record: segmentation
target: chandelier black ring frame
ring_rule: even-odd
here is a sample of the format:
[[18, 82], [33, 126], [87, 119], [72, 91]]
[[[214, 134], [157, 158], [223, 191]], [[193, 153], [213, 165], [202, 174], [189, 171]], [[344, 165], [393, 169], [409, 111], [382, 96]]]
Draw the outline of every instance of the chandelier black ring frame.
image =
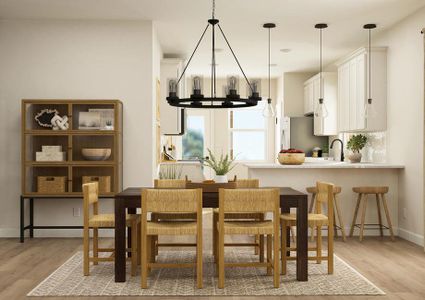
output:
[[[258, 92], [254, 90], [245, 73], [237, 57], [219, 23], [219, 20], [214, 17], [215, 9], [215, 1], [213, 0], [212, 14], [212, 18], [208, 20], [208, 24], [204, 30], [180, 76], [176, 82], [174, 82], [172, 88], [170, 85], [169, 95], [166, 99], [169, 105], [177, 107], [188, 108], [211, 108], [215, 109], [222, 108], [239, 108], [256, 106], [258, 102], [262, 100]], [[210, 97], [206, 97], [200, 92], [195, 92], [188, 98], [179, 98], [177, 94], [177, 87], [184, 75], [190, 63], [200, 44], [204, 38], [205, 34], [210, 26], [212, 31], [212, 36], [211, 44], [212, 48], [211, 75], [211, 93]], [[216, 26], [217, 26], [233, 56], [252, 94], [247, 98], [241, 98], [236, 89], [230, 89], [226, 97], [217, 97], [216, 88], [217, 84], [216, 80], [215, 41], [215, 32]]]

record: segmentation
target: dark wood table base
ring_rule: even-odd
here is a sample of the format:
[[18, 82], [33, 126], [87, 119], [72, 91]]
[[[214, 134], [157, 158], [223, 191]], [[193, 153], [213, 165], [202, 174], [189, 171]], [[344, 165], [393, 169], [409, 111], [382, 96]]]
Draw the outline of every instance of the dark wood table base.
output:
[[[295, 190], [291, 188], [284, 187], [280, 189], [280, 204], [282, 213], [289, 213], [291, 208], [296, 208], [297, 218], [297, 240], [296, 244], [297, 248], [297, 262], [296, 276], [298, 281], [308, 281], [308, 205], [307, 194]], [[125, 219], [126, 213], [135, 213], [137, 208], [141, 208], [141, 187], [134, 187], [126, 189], [115, 196], [115, 282], [125, 282], [126, 278], [126, 274], [125, 270], [126, 266], [126, 242], [126, 226]], [[218, 208], [218, 193], [203, 193], [203, 208]], [[289, 228], [286, 233], [288, 236], [287, 241], [290, 242], [289, 235], [290, 233]]]

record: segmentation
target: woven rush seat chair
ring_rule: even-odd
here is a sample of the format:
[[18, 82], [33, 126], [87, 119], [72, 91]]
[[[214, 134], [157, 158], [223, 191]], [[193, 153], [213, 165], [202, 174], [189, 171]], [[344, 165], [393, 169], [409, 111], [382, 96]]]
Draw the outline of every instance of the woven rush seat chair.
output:
[[[89, 183], [83, 184], [83, 215], [84, 221], [83, 244], [83, 275], [88, 276], [90, 272], [90, 262], [97, 266], [98, 262], [114, 261], [114, 248], [98, 248], [98, 228], [115, 228], [115, 219], [114, 214], [99, 214], [98, 189], [98, 182]], [[131, 274], [132, 276], [136, 275], [137, 268], [140, 258], [138, 248], [138, 232], [140, 220], [139, 216], [135, 215], [126, 215], [126, 226], [132, 228], [131, 233], [131, 248], [126, 251], [132, 253], [131, 258]], [[90, 258], [90, 229], [93, 229], [93, 256]], [[108, 257], [99, 257], [99, 253], [103, 252], [109, 252], [112, 254]]]
[[[279, 189], [219, 189], [219, 210], [217, 223], [213, 224], [218, 230], [218, 234], [216, 244], [216, 249], [218, 273], [218, 288], [224, 288], [225, 276], [224, 267], [266, 267], [268, 275], [271, 275], [273, 270], [273, 276], [274, 287], [279, 287], [280, 280], [279, 265], [279, 227], [280, 205]], [[225, 245], [224, 241], [225, 235], [258, 235], [260, 240], [264, 240], [264, 235], [267, 235], [267, 259], [264, 263], [264, 252], [260, 250], [260, 257], [259, 262], [239, 262], [241, 263], [224, 262], [224, 251]], [[273, 212], [273, 220], [257, 220], [235, 221], [225, 219], [227, 214], [239, 213], [256, 214], [264, 214], [268, 212]], [[274, 249], [272, 252], [272, 244]]]
[[[338, 235], [338, 230], [342, 231], [341, 232], [342, 238], [345, 243], [346, 240], [345, 226], [344, 223], [342, 213], [340, 209], [339, 202], [339, 198], [337, 198], [337, 195], [341, 193], [342, 190], [340, 186], [335, 186], [333, 191], [334, 197], [333, 195], [334, 201], [334, 234], [336, 238]], [[306, 190], [308, 193], [312, 194], [311, 200], [309, 208], [309, 213], [313, 212], [315, 200], [317, 192], [317, 188], [315, 187], [307, 187]], [[312, 226], [311, 235], [311, 241], [314, 241], [314, 229]], [[336, 221], [336, 217], [338, 217], [339, 225], [337, 225]]]
[[[141, 275], [141, 288], [148, 288], [147, 279], [149, 270], [156, 268], [175, 268], [196, 267], [197, 287], [202, 289], [202, 193], [202, 189], [142, 189], [141, 218], [141, 253], [142, 259], [141, 266], [142, 270]], [[196, 243], [191, 245], [196, 248], [196, 263], [160, 263], [156, 262], [155, 254], [154, 239], [160, 235], [179, 236], [185, 236], [189, 235], [196, 236]], [[176, 213], [195, 214], [195, 218], [187, 221], [161, 221], [147, 220], [148, 213], [165, 213], [169, 214]]]
[[[264, 214], [260, 213], [234, 213], [225, 213], [225, 220], [245, 220], [264, 221]], [[255, 254], [259, 254], [264, 251], [264, 245], [257, 234], [255, 236], [253, 243], [239, 243], [225, 244], [225, 246], [233, 246], [246, 247], [255, 246]], [[242, 189], [245, 188], [259, 188], [259, 179], [238, 179], [235, 175], [236, 188]], [[214, 224], [217, 224], [219, 209], [217, 208], [213, 210], [213, 224], [212, 228], [213, 242], [213, 254], [215, 259], [217, 259], [216, 246], [218, 233], [217, 228]]]
[[[334, 234], [334, 225], [333, 223], [334, 219], [333, 215], [334, 211], [333, 207], [334, 191], [334, 185], [331, 184], [318, 182], [316, 185], [316, 201], [314, 211], [314, 213], [308, 213], [308, 226], [317, 228], [317, 232], [316, 247], [308, 248], [308, 251], [315, 251], [317, 256], [309, 256], [308, 260], [316, 260], [317, 263], [321, 263], [322, 260], [328, 260], [328, 274], [333, 274], [334, 264], [333, 238]], [[281, 263], [282, 265], [281, 270], [282, 274], [286, 274], [286, 264], [288, 260], [295, 260], [296, 256], [288, 256], [290, 251], [296, 251], [296, 248], [287, 247], [286, 231], [287, 227], [295, 226], [297, 221], [296, 214], [285, 213], [280, 216], [282, 232], [281, 237]], [[328, 233], [328, 252], [327, 256], [322, 256], [322, 227], [327, 225]], [[327, 205], [328, 216], [322, 213], [322, 205]]]

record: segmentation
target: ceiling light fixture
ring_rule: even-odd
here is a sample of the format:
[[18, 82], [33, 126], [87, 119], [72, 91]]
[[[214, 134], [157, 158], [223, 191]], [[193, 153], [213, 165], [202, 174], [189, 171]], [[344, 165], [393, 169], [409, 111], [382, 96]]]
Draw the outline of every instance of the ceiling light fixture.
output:
[[366, 24], [362, 27], [367, 30], [368, 30], [368, 98], [365, 105], [364, 110], [364, 114], [365, 118], [374, 117], [376, 114], [374, 107], [374, 105], [372, 105], [372, 57], [372, 51], [371, 47], [372, 41], [371, 31], [377, 27], [376, 24]]
[[324, 23], [320, 23], [315, 25], [315, 29], [319, 29], [320, 33], [320, 71], [319, 75], [320, 79], [320, 89], [319, 87], [320, 93], [318, 103], [315, 110], [315, 116], [319, 118], [326, 118], [328, 115], [328, 111], [326, 106], [324, 102], [323, 73], [323, 29], [327, 29], [328, 25]]
[[[178, 79], [169, 81], [169, 96], [166, 98], [169, 105], [177, 107], [192, 108], [234, 108], [256, 106], [261, 99], [257, 90], [251, 85], [244, 72], [227, 38], [219, 24], [219, 20], [215, 18], [215, 0], [212, 0], [212, 18], [208, 20], [208, 23], [201, 36], [182, 73]], [[193, 92], [189, 98], [179, 98], [177, 88], [179, 83], [182, 79], [193, 57], [205, 35], [206, 32], [210, 26], [212, 31], [211, 50], [212, 54], [211, 67], [211, 86], [210, 97], [205, 97], [202, 93], [201, 85], [196, 82], [193, 85]], [[237, 91], [237, 87], [235, 86], [229, 87], [226, 97], [217, 97], [216, 63], [215, 32], [216, 26], [217, 26], [233, 56], [238, 66], [242, 73], [251, 92], [251, 95], [247, 98], [241, 98]]]
[[272, 103], [271, 94], [271, 70], [272, 64], [270, 63], [271, 59], [271, 29], [276, 27], [277, 26], [273, 23], [267, 23], [262, 26], [267, 29], [268, 29], [268, 96], [267, 103], [264, 108], [263, 111], [263, 116], [266, 118], [272, 118], [276, 116], [276, 113]]

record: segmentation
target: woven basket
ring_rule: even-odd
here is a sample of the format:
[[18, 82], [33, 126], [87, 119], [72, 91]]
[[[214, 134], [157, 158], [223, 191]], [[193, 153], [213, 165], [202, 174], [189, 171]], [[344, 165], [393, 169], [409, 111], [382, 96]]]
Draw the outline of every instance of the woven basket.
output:
[[40, 193], [48, 194], [65, 193], [66, 189], [67, 177], [63, 176], [38, 176], [37, 179], [37, 192]]
[[82, 176], [82, 182], [83, 184], [91, 182], [98, 182], [99, 193], [110, 193], [111, 191], [111, 177], [109, 176]]

